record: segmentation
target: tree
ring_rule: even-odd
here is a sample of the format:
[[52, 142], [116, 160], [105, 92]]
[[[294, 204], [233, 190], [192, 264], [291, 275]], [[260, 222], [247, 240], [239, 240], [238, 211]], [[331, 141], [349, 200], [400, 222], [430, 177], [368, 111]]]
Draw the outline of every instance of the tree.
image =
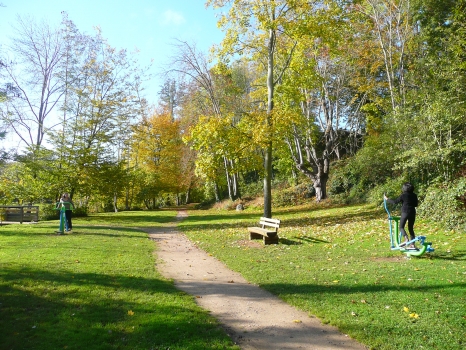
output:
[[145, 201], [147, 207], [151, 207], [150, 202], [155, 207], [156, 198], [160, 198], [165, 193], [174, 193], [178, 201], [178, 194], [188, 191], [189, 183], [185, 182], [182, 164], [183, 154], [183, 146], [180, 133], [180, 125], [179, 121], [173, 120], [170, 114], [159, 114], [155, 112], [149, 117], [144, 119], [137, 125], [133, 140], [133, 152], [135, 157], [137, 157], [137, 167], [142, 170], [145, 175], [145, 185], [139, 190], [139, 198]]
[[78, 192], [88, 200], [94, 194], [113, 199], [115, 209], [117, 195], [121, 195], [121, 192], [116, 193], [113, 187], [103, 187], [102, 183], [108, 183], [107, 178], [124, 178], [113, 174], [123, 172], [121, 153], [128, 144], [131, 135], [128, 131], [135, 120], [142, 112], [146, 102], [140, 96], [144, 73], [130, 57], [126, 50], [117, 50], [109, 45], [98, 30], [94, 37], [88, 36], [79, 40], [84, 44], [82, 54], [74, 64], [73, 71], [80, 73], [73, 75], [72, 82], [67, 88], [66, 117], [63, 121], [63, 133], [57, 132], [51, 133], [51, 139], [60, 160], [59, 167], [62, 173], [62, 181], [67, 184], [70, 193]]
[[263, 83], [267, 90], [263, 94], [264, 117], [263, 122], [269, 135], [263, 151], [264, 155], [264, 216], [270, 218], [272, 214], [271, 182], [272, 176], [272, 138], [274, 99], [275, 90], [288, 66], [293, 55], [296, 39], [293, 35], [296, 20], [308, 10], [308, 1], [264, 0], [241, 1], [225, 0], [209, 0], [206, 5], [216, 7], [222, 7], [229, 6], [228, 13], [223, 15], [219, 21], [219, 25], [226, 33], [225, 38], [217, 51], [220, 58], [227, 63], [232, 55], [244, 55], [258, 62], [265, 70]]
[[392, 111], [396, 111], [399, 107], [403, 107], [406, 102], [406, 93], [407, 89], [406, 82], [407, 63], [409, 58], [408, 45], [413, 38], [414, 32], [414, 28], [410, 10], [411, 0], [366, 0], [355, 6], [356, 9], [368, 17], [372, 25], [372, 36], [378, 43], [385, 68], [386, 79], [390, 96]]
[[[201, 114], [214, 118], [225, 118], [227, 111], [225, 95], [229, 94], [226, 88], [225, 79], [229, 79], [225, 75], [217, 73], [214, 69], [211, 68], [205, 56], [197, 51], [195, 45], [190, 45], [186, 42], [180, 42], [177, 46], [178, 52], [173, 59], [171, 72], [181, 74], [190, 80], [186, 90], [186, 97], [191, 90], [190, 98], [199, 103], [203, 112]], [[229, 196], [231, 200], [235, 199], [239, 193], [237, 175], [234, 170], [233, 161], [225, 156], [220, 156], [224, 159], [218, 164], [223, 164]], [[210, 147], [203, 152], [208, 152], [214, 148]], [[218, 161], [217, 157], [210, 156]]]
[[418, 32], [413, 45], [416, 54], [412, 72], [408, 76], [410, 85], [416, 88], [409, 91], [407, 112], [411, 117], [403, 124], [409, 127], [409, 132], [405, 137], [406, 141], [398, 159], [400, 164], [397, 168], [401, 169], [415, 179], [429, 183], [436, 181], [449, 183], [456, 178], [465, 164], [466, 144], [465, 140], [466, 126], [464, 122], [466, 93], [465, 84], [466, 57], [464, 53], [465, 39], [466, 1], [441, 1], [431, 0], [424, 2], [415, 2], [412, 11]]
[[64, 57], [63, 39], [60, 30], [52, 27], [45, 21], [39, 24], [31, 18], [24, 18], [18, 17], [15, 37], [10, 48], [13, 58], [4, 57], [0, 60], [3, 64], [3, 68], [0, 72], [2, 78], [10, 80], [17, 93], [13, 94], [1, 108], [1, 118], [19, 137], [28, 147], [39, 148], [43, 141], [47, 128], [49, 116], [64, 94], [65, 81], [59, 76], [60, 64]]
[[342, 154], [353, 155], [360, 146], [363, 121], [361, 117], [359, 91], [352, 86], [352, 77], [356, 70], [352, 64], [351, 49], [353, 42], [348, 19], [344, 9], [329, 2], [327, 6], [319, 6], [308, 13], [302, 18], [297, 30], [301, 34], [296, 46], [294, 55], [289, 69], [283, 78], [283, 86], [279, 89], [277, 99], [277, 117], [280, 121], [281, 135], [285, 140], [296, 169], [312, 181], [318, 201], [327, 198], [326, 189], [332, 159], [340, 159]]
[[183, 97], [183, 88], [180, 83], [179, 83], [174, 79], [167, 79], [164, 83], [159, 92], [160, 102], [161, 107], [168, 112], [173, 119], [175, 119], [175, 110], [179, 105]]

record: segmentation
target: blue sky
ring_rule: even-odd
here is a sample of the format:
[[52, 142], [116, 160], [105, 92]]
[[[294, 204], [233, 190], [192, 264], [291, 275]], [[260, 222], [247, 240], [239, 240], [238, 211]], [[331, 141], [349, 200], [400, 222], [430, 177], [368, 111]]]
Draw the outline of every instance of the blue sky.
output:
[[[175, 38], [196, 44], [198, 50], [207, 53], [212, 44], [219, 44], [223, 37], [223, 33], [216, 26], [217, 20], [215, 13], [211, 8], [205, 9], [204, 0], [58, 0], [0, 0], [5, 7], [0, 7], [0, 45], [6, 45], [11, 32], [11, 25], [15, 23], [17, 15], [29, 15], [39, 21], [45, 19], [51, 24], [59, 25], [61, 18], [61, 11], [65, 11], [81, 32], [92, 34], [94, 26], [100, 26], [103, 36], [108, 39], [110, 45], [119, 49], [127, 49], [131, 52], [136, 48], [140, 51], [139, 58], [140, 65], [148, 65], [153, 59], [153, 67], [152, 72], [156, 74], [167, 64], [174, 49], [171, 44]], [[163, 81], [156, 77], [147, 85], [148, 101], [156, 103], [157, 94]]]

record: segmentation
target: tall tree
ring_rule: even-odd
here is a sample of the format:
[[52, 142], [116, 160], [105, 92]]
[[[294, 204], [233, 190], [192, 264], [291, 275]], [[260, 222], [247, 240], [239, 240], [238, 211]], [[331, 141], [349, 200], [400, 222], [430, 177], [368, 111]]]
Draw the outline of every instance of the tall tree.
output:
[[409, 43], [415, 34], [411, 9], [411, 0], [364, 0], [353, 7], [366, 16], [370, 23], [372, 37], [378, 44], [380, 52], [379, 59], [384, 63], [385, 71], [385, 76], [390, 96], [392, 111], [397, 111], [398, 108], [404, 106], [406, 102], [406, 93], [407, 89], [406, 80], [406, 75], [410, 56], [408, 51]]
[[[121, 170], [121, 152], [127, 145], [131, 135], [128, 131], [132, 122], [140, 115], [146, 101], [140, 98], [141, 84], [144, 73], [130, 57], [126, 50], [117, 50], [109, 45], [98, 30], [95, 36], [86, 38], [84, 52], [79, 61], [79, 68], [80, 74], [73, 78], [73, 83], [69, 88], [66, 107], [67, 116], [63, 123], [64, 133], [56, 132], [51, 135], [52, 141], [62, 160], [60, 167], [64, 180], [68, 184], [70, 192], [78, 191], [87, 198], [92, 195], [93, 188], [104, 188], [95, 184], [106, 183], [105, 176], [110, 176], [106, 169], [113, 171], [108, 164], [112, 164]], [[111, 197], [115, 195], [112, 190]]]
[[169, 113], [173, 120], [175, 119], [175, 110], [179, 105], [182, 99], [183, 95], [183, 89], [180, 83], [179, 83], [174, 79], [167, 79], [162, 86], [159, 92], [160, 101], [160, 105]]
[[466, 94], [466, 56], [464, 50], [466, 43], [465, 33], [466, 29], [466, 1], [446, 1], [430, 0], [414, 2], [413, 11], [417, 32], [415, 46], [416, 59], [408, 76], [410, 85], [417, 87], [409, 91], [409, 108], [406, 112], [412, 117], [406, 120], [405, 129], [409, 130], [405, 137], [406, 141], [399, 157], [400, 167], [413, 178], [427, 182], [439, 181], [444, 182], [452, 181], [465, 166], [466, 144], [465, 140], [466, 126], [464, 122]]
[[64, 93], [65, 81], [59, 76], [60, 64], [65, 55], [62, 34], [58, 28], [53, 28], [48, 22], [37, 23], [34, 19], [18, 17], [15, 34], [8, 52], [13, 56], [0, 59], [3, 64], [3, 68], [0, 72], [3, 79], [8, 79], [19, 92], [11, 96], [1, 108], [1, 117], [26, 145], [31, 148], [39, 148], [43, 141], [47, 128], [47, 122], [52, 111], [59, 101]]
[[[270, 136], [263, 150], [264, 158], [264, 217], [272, 217], [271, 181], [272, 177], [272, 137], [274, 100], [275, 88], [279, 85], [292, 57], [296, 41], [293, 28], [298, 18], [308, 10], [309, 1], [265, 0], [209, 0], [206, 5], [216, 7], [229, 7], [228, 13], [223, 15], [219, 21], [219, 25], [225, 32], [225, 38], [218, 50], [219, 57], [227, 62], [234, 55], [244, 55], [255, 60], [263, 66], [265, 72], [263, 81], [266, 91], [263, 96], [264, 110], [264, 118], [263, 123], [266, 127]], [[288, 42], [288, 45], [283, 45], [282, 42]]]
[[153, 202], [164, 193], [175, 193], [177, 200], [180, 193], [188, 191], [189, 183], [185, 182], [182, 165], [183, 153], [183, 146], [180, 133], [180, 122], [172, 119], [170, 113], [160, 114], [156, 112], [149, 117], [144, 119], [138, 125], [135, 132], [133, 150], [138, 161], [138, 166], [146, 175], [146, 182], [145, 186], [141, 187], [139, 197], [145, 201], [147, 207], [151, 206], [147, 203]]
[[[178, 51], [173, 60], [171, 72], [175, 72], [181, 74], [190, 80], [190, 90], [195, 90], [196, 97], [196, 101], [200, 102], [203, 110], [203, 114], [215, 118], [224, 118], [226, 113], [225, 102], [225, 85], [223, 79], [226, 77], [220, 74], [210, 67], [206, 56], [196, 50], [196, 46], [180, 41], [177, 46]], [[238, 187], [237, 175], [232, 167], [232, 160], [223, 156], [222, 162], [225, 174], [229, 197], [232, 200], [236, 198], [239, 192]]]
[[359, 91], [351, 86], [351, 81], [355, 71], [351, 58], [352, 36], [348, 20], [343, 7], [339, 7], [337, 3], [328, 2], [326, 6], [320, 5], [308, 12], [297, 25], [297, 31], [301, 34], [295, 50], [297, 54], [293, 58], [288, 72], [284, 75], [283, 86], [277, 97], [277, 113], [281, 119], [283, 134], [296, 168], [312, 181], [318, 201], [326, 198], [326, 187], [330, 172], [331, 159], [340, 159], [343, 152], [356, 152], [363, 125], [363, 120], [360, 115], [360, 104]]

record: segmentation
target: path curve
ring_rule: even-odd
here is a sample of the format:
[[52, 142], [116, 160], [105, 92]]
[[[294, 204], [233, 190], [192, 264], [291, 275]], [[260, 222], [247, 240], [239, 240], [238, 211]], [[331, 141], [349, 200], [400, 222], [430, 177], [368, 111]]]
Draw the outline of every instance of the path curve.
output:
[[[177, 288], [196, 297], [197, 304], [208, 311], [218, 320], [235, 343], [245, 350], [256, 349], [278, 349], [362, 350], [367, 348], [346, 335], [342, 334], [334, 327], [322, 324], [319, 319], [310, 316], [305, 312], [297, 310], [270, 293], [255, 285], [248, 283], [240, 274], [230, 270], [221, 262], [199, 249], [183, 234], [176, 230], [176, 222], [166, 227], [153, 228], [148, 231], [149, 237], [157, 243], [157, 268], [164, 277], [173, 279]], [[186, 211], [179, 211], [177, 217], [178, 221], [188, 216]]]

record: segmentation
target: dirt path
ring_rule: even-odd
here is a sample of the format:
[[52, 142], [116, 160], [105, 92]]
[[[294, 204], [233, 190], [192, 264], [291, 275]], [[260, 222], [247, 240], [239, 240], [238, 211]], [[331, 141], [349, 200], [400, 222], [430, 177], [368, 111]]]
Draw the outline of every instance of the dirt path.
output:
[[[176, 223], [163, 228], [155, 228], [149, 232], [149, 237], [157, 242], [158, 269], [163, 276], [173, 279], [177, 288], [196, 297], [198, 304], [205, 309], [210, 311], [213, 316], [219, 320], [235, 343], [245, 350], [254, 349], [292, 349], [345, 350], [356, 349], [361, 350], [367, 348], [341, 333], [335, 328], [321, 323], [319, 319], [310, 317], [306, 313], [295, 309], [268, 292], [263, 290], [257, 286], [250, 284], [239, 274], [230, 270], [221, 262], [196, 247], [182, 234], [176, 231]], [[186, 211], [180, 211], [176, 220], [180, 220], [187, 216]]]

